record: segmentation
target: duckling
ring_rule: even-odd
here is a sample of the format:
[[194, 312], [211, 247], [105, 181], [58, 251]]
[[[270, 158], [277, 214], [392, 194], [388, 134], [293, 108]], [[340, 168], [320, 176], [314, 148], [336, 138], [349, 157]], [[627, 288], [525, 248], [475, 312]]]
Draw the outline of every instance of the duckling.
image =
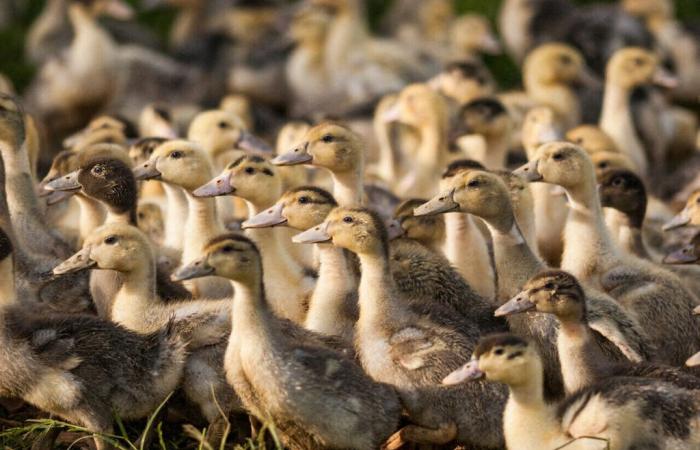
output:
[[[352, 346], [355, 323], [358, 317], [357, 298], [357, 283], [352, 273], [352, 268], [343, 250], [328, 244], [320, 243], [315, 245], [315, 250], [318, 256], [318, 279], [309, 302], [309, 308], [304, 321], [304, 327], [318, 333], [339, 337]], [[242, 223], [242, 229], [278, 226], [286, 226], [302, 231], [321, 224], [330, 211], [337, 206], [335, 199], [326, 191], [316, 187], [304, 186], [286, 192], [272, 207], [254, 216]]]
[[692, 29], [675, 18], [675, 7], [674, 2], [667, 0], [623, 0], [621, 4], [623, 9], [628, 13], [643, 20], [667, 58], [671, 60], [679, 80], [678, 86], [670, 93], [674, 99], [685, 101], [694, 101], [700, 93], [700, 79], [697, 74], [697, 65], [693, 59], [686, 56], [698, 53], [698, 42], [697, 35], [693, 33]]
[[168, 139], [176, 139], [178, 136], [177, 128], [176, 130], [171, 113], [165, 106], [156, 104], [148, 104], [140, 113], [138, 121], [138, 128], [140, 137], [158, 137]]
[[5, 178], [7, 202], [14, 227], [22, 232], [16, 234], [21, 247], [34, 253], [41, 254], [47, 254], [59, 258], [67, 256], [70, 252], [70, 248], [64, 240], [46, 226], [43, 209], [35, 192], [26, 145], [26, 129], [23, 109], [16, 99], [6, 94], [0, 94], [0, 141], [5, 145], [0, 145], [0, 153], [4, 161]]
[[[273, 310], [281, 317], [289, 319], [297, 323], [303, 323], [307, 302], [313, 290], [313, 280], [308, 271], [292, 258], [288, 248], [291, 244], [288, 233], [283, 229], [258, 229], [250, 228], [245, 232], [256, 241], [262, 252], [265, 269], [267, 295]], [[208, 197], [224, 195], [234, 195], [245, 200], [250, 218], [269, 208], [281, 195], [281, 177], [277, 174], [274, 166], [260, 156], [241, 156], [226, 167], [222, 174], [193, 191], [194, 197]]]
[[482, 155], [471, 155], [473, 159], [477, 160], [490, 169], [503, 169], [506, 165], [508, 152], [511, 139], [511, 134], [513, 125], [512, 120], [503, 104], [496, 98], [481, 97], [463, 105], [457, 115], [457, 126], [452, 130], [453, 136], [460, 136], [476, 134], [484, 137], [486, 154]]
[[647, 174], [650, 158], [657, 162], [661, 161], [664, 155], [657, 153], [665, 149], [655, 150], [656, 154], [647, 152], [635, 128], [633, 113], [630, 107], [631, 92], [637, 87], [653, 84], [670, 87], [674, 86], [673, 78], [660, 65], [658, 58], [650, 51], [640, 48], [626, 48], [615, 52], [607, 64], [606, 73], [606, 80], [602, 111], [599, 124], [600, 128], [610, 136], [621, 151], [632, 159], [636, 166], [636, 170], [643, 174]]
[[259, 420], [273, 422], [285, 447], [295, 449], [341, 448], [355, 449], [378, 448], [397, 427], [400, 410], [400, 404], [393, 389], [388, 385], [373, 381], [357, 364], [342, 353], [332, 350], [321, 343], [316, 335], [279, 318], [269, 307], [265, 297], [263, 259], [255, 244], [247, 238], [236, 235], [223, 235], [210, 242], [203, 257], [180, 269], [177, 275], [180, 279], [213, 274], [230, 279], [234, 287], [232, 328], [224, 364], [227, 380], [239, 395], [246, 409]]
[[491, 54], [500, 54], [502, 50], [500, 42], [493, 32], [491, 25], [487, 18], [478, 14], [463, 14], [452, 21], [449, 27], [449, 40], [452, 48], [450, 56], [452, 60], [457, 60], [461, 59], [466, 60], [478, 59], [480, 53]]
[[150, 334], [140, 335], [90, 316], [80, 315], [38, 315], [20, 302], [15, 292], [13, 266], [13, 250], [10, 238], [6, 233], [0, 231], [0, 269], [3, 289], [0, 310], [0, 330], [2, 369], [0, 376], [0, 395], [22, 399], [38, 408], [99, 434], [95, 439], [96, 448], [100, 450], [112, 447], [103, 436], [113, 433], [113, 413], [125, 420], [144, 418], [152, 413], [178, 384], [182, 374], [185, 356], [185, 345], [169, 326]]
[[[471, 286], [486, 299], [494, 299], [496, 295], [496, 279], [490, 256], [487, 242], [479, 226], [470, 215], [459, 212], [450, 212], [445, 215], [445, 231], [446, 237], [443, 252], [445, 256]], [[440, 189], [446, 188], [459, 173], [469, 169], [485, 170], [481, 164], [472, 160], [455, 160], [447, 166], [440, 183]]]
[[199, 406], [206, 419], [213, 424], [225, 418], [220, 417], [217, 402], [226, 416], [236, 403], [235, 395], [227, 385], [219, 365], [223, 363], [223, 355], [225, 348], [225, 338], [230, 331], [231, 304], [229, 300], [192, 300], [164, 302], [156, 294], [156, 273], [155, 256], [148, 238], [134, 226], [114, 223], [105, 225], [94, 231], [86, 241], [80, 251], [52, 270], [57, 275], [86, 269], [113, 270], [121, 274], [121, 284], [113, 302], [111, 317], [112, 321], [132, 331], [147, 335], [168, 326], [173, 329], [185, 342], [190, 353], [185, 370], [184, 388], [189, 399]]
[[428, 200], [415, 198], [403, 201], [394, 211], [394, 220], [396, 220], [398, 227], [396, 237], [403, 237], [414, 240], [438, 254], [442, 253], [445, 247], [446, 227], [444, 217], [436, 216], [427, 216], [417, 217], [413, 215], [413, 210]]
[[629, 255], [624, 255], [613, 242], [609, 232], [605, 226], [600, 201], [597, 194], [594, 168], [591, 160], [584, 150], [574, 144], [562, 142], [551, 142], [540, 147], [535, 158], [515, 172], [530, 181], [540, 181], [560, 185], [566, 190], [569, 204], [569, 216], [564, 233], [564, 250], [561, 267], [571, 273], [583, 282], [602, 289], [616, 299], [640, 324], [659, 351], [659, 359], [670, 364], [682, 364], [691, 353], [691, 348], [700, 337], [700, 328], [690, 315], [697, 301], [676, 276], [648, 261]]
[[[497, 310], [495, 314], [506, 315], [532, 310], [555, 316], [559, 325], [557, 341], [557, 346], [565, 389], [568, 394], [573, 393], [613, 374], [619, 374], [619, 363], [625, 361], [639, 362], [650, 360], [653, 350], [636, 322], [630, 320], [627, 325], [627, 335], [610, 333], [610, 329], [601, 328], [599, 332], [593, 323], [608, 319], [604, 317], [590, 318], [583, 289], [573, 276], [563, 271], [549, 270], [538, 273], [524, 285], [522, 291]], [[634, 335], [634, 339], [626, 339], [630, 335]]]
[[620, 151], [614, 140], [604, 131], [599, 126], [588, 124], [584, 124], [571, 129], [566, 132], [565, 139], [580, 146], [591, 155], [600, 152], [619, 153]]
[[[188, 206], [187, 199], [183, 190], [177, 186], [169, 183], [164, 183], [157, 180], [146, 180], [142, 186], [141, 195], [147, 198], [155, 197], [160, 199], [160, 192], [154, 189], [152, 182], [160, 186], [165, 195], [165, 223], [163, 247], [175, 268], [180, 261], [183, 249], [185, 220], [181, 219], [188, 216]], [[154, 137], [152, 138], [144, 138], [137, 141], [130, 147], [129, 154], [136, 167], [149, 161], [156, 148], [165, 143], [168, 139]]]
[[291, 150], [272, 159], [270, 163], [279, 166], [302, 164], [308, 164], [325, 169], [330, 172], [333, 180], [333, 196], [340, 206], [356, 206], [364, 203], [364, 187], [363, 182], [365, 151], [364, 144], [359, 135], [344, 126], [331, 122], [325, 122], [311, 128], [306, 134], [302, 142]]
[[[201, 147], [192, 142], [184, 140], [171, 140], [159, 145], [153, 152], [148, 160], [134, 169], [134, 177], [138, 180], [158, 179], [164, 183], [179, 187], [184, 191], [188, 206], [188, 213], [183, 230], [184, 238], [182, 261], [190, 261], [198, 256], [206, 242], [222, 232], [223, 227], [219, 220], [214, 199], [197, 197], [193, 192], [213, 177], [213, 168], [209, 157]], [[216, 278], [202, 278], [188, 286], [195, 297], [222, 298], [230, 296], [230, 284]]]
[[140, 230], [146, 234], [154, 245], [159, 246], [163, 243], [164, 226], [163, 221], [163, 212], [161, 208], [158, 204], [150, 202], [140, 202], [137, 207], [137, 224]]
[[[556, 191], [555, 187], [543, 184], [535, 184], [531, 186], [534, 203], [535, 230], [537, 241], [536, 251], [552, 266], [559, 266], [563, 249], [562, 233], [566, 222], [567, 210], [565, 199]], [[528, 111], [525, 117], [522, 130], [522, 142], [528, 159], [533, 157], [537, 149], [541, 144], [559, 139], [561, 138], [560, 125], [557, 120], [554, 110], [546, 106], [539, 106]]]
[[449, 161], [448, 135], [449, 121], [447, 104], [442, 96], [436, 92], [427, 84], [412, 84], [402, 90], [392, 108], [383, 114], [386, 121], [397, 121], [410, 127], [417, 135], [416, 147], [407, 149], [404, 156], [409, 163], [410, 168], [407, 175], [397, 183], [395, 188], [401, 196], [415, 196], [430, 193], [434, 190], [433, 181], [438, 177], [442, 167]]
[[563, 129], [573, 128], [581, 122], [582, 113], [579, 100], [573, 88], [573, 84], [584, 82], [591, 78], [589, 71], [583, 58], [579, 51], [569, 45], [558, 43], [549, 43], [538, 46], [528, 54], [523, 65], [523, 83], [528, 96], [540, 105], [549, 106], [554, 112]]
[[[450, 442], [474, 443], [487, 448], [500, 448], [503, 444], [500, 414], [505, 399], [503, 391], [476, 384], [464, 389], [435, 390], [434, 385], [452, 370], [464, 362], [462, 352], [473, 348], [476, 336], [461, 334], [459, 326], [446, 320], [437, 320], [427, 314], [419, 314], [408, 308], [391, 275], [387, 232], [382, 220], [370, 210], [339, 207], [332, 211], [323, 224], [308, 230], [295, 238], [297, 242], [329, 242], [358, 254], [362, 271], [359, 290], [360, 317], [356, 326], [355, 342], [358, 355], [364, 369], [372, 378], [395, 386], [411, 423], [396, 433], [388, 443], [386, 448], [397, 448], [404, 442], [443, 444]], [[464, 401], [479, 409], [467, 415], [460, 413]]]
[[93, 119], [83, 128], [77, 132], [65, 138], [62, 143], [64, 148], [79, 152], [97, 143], [112, 143], [125, 146], [127, 143], [127, 138], [135, 137], [135, 131], [132, 124], [118, 117], [107, 115], [102, 115]]
[[509, 396], [503, 416], [505, 441], [508, 448], [515, 450], [528, 450], [544, 448], [574, 448], [626, 450], [648, 445], [660, 448], [690, 449], [696, 447], [698, 440], [695, 422], [698, 412], [698, 401], [695, 393], [661, 381], [630, 377], [614, 377], [593, 385], [576, 393], [559, 403], [548, 403], [543, 394], [543, 374], [541, 358], [535, 346], [511, 333], [485, 337], [478, 345], [470, 362], [444, 379], [443, 384], [452, 385], [463, 381], [484, 379], [505, 384], [509, 387]]
[[492, 96], [496, 90], [496, 83], [491, 73], [481, 64], [471, 61], [455, 61], [447, 64], [442, 71], [429, 80], [429, 84], [440, 93], [455, 102], [460, 106], [478, 98]]

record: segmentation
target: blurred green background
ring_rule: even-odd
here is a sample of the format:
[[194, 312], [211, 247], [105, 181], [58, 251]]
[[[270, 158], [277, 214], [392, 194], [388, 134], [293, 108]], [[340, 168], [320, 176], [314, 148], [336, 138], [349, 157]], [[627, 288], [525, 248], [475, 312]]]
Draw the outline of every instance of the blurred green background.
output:
[[[28, 27], [41, 10], [46, 0], [14, 0], [19, 6], [19, 18], [4, 29], [0, 29], [0, 71], [10, 77], [20, 92], [29, 82], [36, 69], [23, 60], [23, 50], [25, 35]], [[503, 87], [509, 87], [519, 83], [519, 72], [506, 56], [486, 57], [488, 64]], [[172, 10], [161, 10], [139, 13], [138, 20], [153, 29], [164, 41], [174, 15]], [[493, 20], [496, 16], [501, 2], [500, 0], [455, 0], [458, 12], [478, 12], [484, 14]], [[700, 0], [675, 0], [678, 17], [687, 20], [700, 20]], [[376, 23], [392, 0], [368, 0], [368, 10], [371, 22]], [[606, 0], [575, 0], [580, 4], [605, 2]], [[126, 0], [140, 11], [139, 4], [141, 0]], [[616, 0], [607, 0], [610, 4]]]

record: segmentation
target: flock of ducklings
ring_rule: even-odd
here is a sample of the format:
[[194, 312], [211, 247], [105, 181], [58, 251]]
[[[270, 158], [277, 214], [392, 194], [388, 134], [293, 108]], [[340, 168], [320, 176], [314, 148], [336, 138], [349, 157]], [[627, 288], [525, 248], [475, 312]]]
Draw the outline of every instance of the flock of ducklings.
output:
[[[700, 224], [700, 162], [697, 115], [684, 107], [700, 98], [700, 39], [674, 16], [672, 0], [624, 0], [615, 5], [580, 8], [565, 0], [504, 0], [499, 17], [500, 41], [482, 16], [456, 14], [450, 0], [395, 0], [386, 18], [382, 38], [369, 32], [360, 0], [307, 0], [297, 3], [162, 0], [177, 11], [168, 53], [158, 50], [119, 0], [48, 0], [27, 39], [27, 54], [41, 69], [21, 101], [7, 79], [0, 85], [0, 406], [11, 412], [19, 402], [92, 431], [96, 450], [113, 448], [114, 414], [124, 421], [148, 418], [173, 391], [182, 401], [173, 406], [186, 421], [206, 424], [208, 444], [218, 449], [234, 416], [249, 416], [253, 432], [270, 423], [288, 449], [463, 448], [525, 450], [586, 449], [699, 449], [700, 443], [700, 318]], [[501, 92], [480, 55], [505, 51], [522, 67], [523, 90]], [[37, 438], [34, 449], [53, 448], [57, 429]], [[105, 14], [117, 15], [122, 21], [98, 21]]]

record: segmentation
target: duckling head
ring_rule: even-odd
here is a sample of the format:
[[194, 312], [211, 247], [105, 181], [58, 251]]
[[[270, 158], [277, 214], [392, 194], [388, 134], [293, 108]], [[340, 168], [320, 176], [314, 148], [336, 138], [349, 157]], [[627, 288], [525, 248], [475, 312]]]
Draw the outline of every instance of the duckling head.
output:
[[176, 281], [182, 281], [207, 276], [218, 276], [239, 282], [248, 285], [260, 285], [262, 281], [262, 262], [260, 253], [253, 241], [241, 235], [231, 233], [219, 236], [211, 240], [205, 247], [202, 257], [190, 262], [176, 271], [171, 278]]
[[538, 46], [527, 55], [523, 67], [524, 84], [529, 92], [534, 86], [550, 85], [571, 85], [577, 82], [584, 81], [590, 76], [582, 55], [574, 48], [566, 44], [558, 43], [549, 43]]
[[98, 17], [107, 16], [119, 20], [129, 20], [133, 18], [134, 14], [133, 8], [126, 2], [122, 0], [73, 0], [69, 3], [72, 5], [79, 5], [83, 8], [93, 17]]
[[632, 89], [638, 86], [649, 85], [654, 84], [663, 87], [672, 88], [677, 85], [677, 81], [674, 76], [664, 69], [656, 55], [650, 51], [646, 49], [635, 47], [628, 47], [616, 51], [607, 63], [606, 72], [606, 79], [617, 86], [627, 89]]
[[24, 112], [22, 106], [16, 98], [8, 94], [0, 93], [0, 142], [4, 142], [13, 150], [18, 150], [24, 142], [26, 137], [26, 132], [24, 118]]
[[595, 173], [593, 164], [590, 157], [582, 148], [567, 142], [553, 142], [541, 145], [537, 150], [535, 157], [528, 163], [513, 172], [530, 182], [539, 181], [559, 185], [568, 190], [575, 189], [585, 183], [595, 185]]
[[569, 130], [566, 134], [566, 140], [580, 146], [591, 155], [600, 152], [620, 153], [618, 147], [609, 135], [596, 125], [584, 124]]
[[521, 292], [500, 307], [495, 312], [495, 316], [505, 316], [534, 310], [538, 312], [556, 315], [560, 320], [573, 321], [580, 321], [584, 319], [586, 310], [584, 292], [579, 283], [573, 275], [560, 270], [547, 270], [536, 275], [526, 282]]
[[641, 179], [631, 171], [622, 169], [623, 170], [611, 170], [606, 172], [600, 177], [598, 190], [602, 206], [613, 208], [624, 213], [634, 227], [641, 228], [645, 216], [647, 204], [647, 197], [645, 188]]
[[170, 140], [158, 146], [153, 152], [148, 160], [134, 169], [134, 175], [138, 180], [157, 179], [167, 183], [179, 186], [191, 192], [212, 178], [212, 165], [208, 154], [197, 144], [191, 141], [183, 140]]
[[700, 225], [700, 189], [693, 192], [689, 197], [683, 209], [671, 220], [663, 226], [664, 231], [668, 231], [674, 229], [690, 225], [695, 226]]
[[129, 148], [128, 154], [135, 166], [140, 165], [148, 161], [156, 148], [167, 141], [167, 139], [162, 137], [147, 137], [139, 139], [132, 144]]
[[229, 111], [217, 110], [210, 110], [199, 113], [192, 121], [188, 130], [188, 140], [199, 143], [212, 158], [216, 158], [219, 153], [236, 148], [252, 152], [272, 153], [271, 147], [245, 129], [244, 120]]
[[614, 152], [603, 151], [590, 154], [591, 160], [593, 162], [596, 174], [596, 177], [599, 181], [605, 173], [611, 170], [627, 170], [631, 172], [635, 172], [636, 166], [626, 154]]
[[343, 248], [357, 254], [388, 255], [388, 236], [385, 224], [381, 217], [373, 211], [365, 208], [354, 208], [338, 207], [331, 212], [323, 223], [293, 237], [293, 241], [297, 243], [311, 243], [332, 242], [335, 246]]
[[292, 20], [288, 33], [291, 40], [299, 44], [306, 45], [311, 45], [315, 44], [320, 45], [324, 42], [333, 19], [333, 13], [328, 7], [313, 7], [310, 5], [303, 5], [295, 14]]
[[659, 17], [660, 18], [673, 18], [675, 14], [673, 2], [672, 0], [622, 0], [622, 8], [631, 15], [644, 18], [646, 19]]
[[47, 204], [51, 205], [57, 203], [65, 198], [69, 198], [72, 193], [64, 194], [59, 191], [51, 191], [46, 189], [46, 185], [62, 176], [70, 173], [78, 168], [78, 164], [79, 154], [68, 150], [60, 151], [53, 159], [51, 166], [45, 176], [40, 182], [38, 188], [39, 195], [43, 197], [47, 197]]
[[452, 385], [467, 381], [485, 378], [490, 381], [498, 382], [513, 386], [523, 385], [528, 382], [533, 370], [541, 370], [541, 362], [536, 350], [523, 339], [512, 334], [506, 333], [502, 334], [496, 334], [484, 337], [480, 340], [469, 363], [456, 370], [443, 379], [443, 384]]
[[523, 122], [522, 133], [522, 137], [523, 145], [529, 156], [541, 145], [545, 143], [560, 140], [562, 137], [562, 133], [557, 124], [557, 119], [556, 114], [553, 109], [547, 106], [538, 106], [528, 111]]
[[502, 47], [499, 41], [493, 32], [491, 25], [485, 17], [477, 14], [464, 14], [453, 21], [449, 29], [450, 40], [455, 49], [468, 56], [483, 52], [489, 54], [498, 54], [502, 52]]
[[136, 227], [123, 224], [106, 224], [93, 231], [86, 239], [81, 250], [54, 268], [52, 273], [59, 275], [75, 272], [91, 268], [113, 270], [123, 273], [136, 273], [150, 269], [145, 265], [153, 261], [153, 251], [147, 237]]
[[447, 120], [447, 106], [444, 99], [429, 84], [423, 83], [417, 83], [405, 87], [400, 93], [398, 99], [392, 107], [384, 112], [384, 120], [387, 122], [399, 122], [419, 130], [435, 124], [446, 124]]
[[502, 136], [508, 133], [512, 125], [512, 120], [505, 107], [496, 97], [483, 97], [474, 100], [462, 106], [457, 116], [458, 123], [453, 132], [453, 137], [459, 137], [470, 134], [479, 134], [488, 137], [497, 137]]
[[110, 210], [117, 213], [125, 213], [133, 210], [137, 200], [137, 186], [131, 168], [121, 160], [98, 158], [81, 167], [77, 173], [77, 184], [83, 193], [100, 201], [107, 205]]
[[333, 122], [325, 122], [310, 129], [306, 134], [302, 143], [286, 153], [279, 155], [270, 162], [276, 165], [285, 165], [308, 164], [325, 168], [335, 173], [344, 173], [363, 170], [365, 147], [361, 137], [350, 129]]
[[[663, 262], [667, 264], [687, 264], [698, 263], [700, 260], [700, 234], [696, 234], [690, 243], [675, 251], [665, 256]], [[695, 314], [700, 314], [700, 308], [696, 307], [694, 311]]]
[[197, 197], [208, 197], [224, 195], [234, 195], [257, 205], [268, 205], [273, 203], [279, 198], [281, 189], [281, 179], [275, 168], [265, 159], [256, 155], [243, 155], [228, 165], [221, 174], [207, 183], [202, 185], [192, 193]]
[[243, 222], [242, 229], [268, 227], [272, 226], [285, 225], [298, 230], [306, 230], [323, 222], [331, 211], [337, 206], [337, 202], [329, 192], [313, 186], [304, 186], [287, 191], [272, 207]]
[[491, 222], [497, 222], [507, 229], [511, 228], [514, 222], [512, 205], [510, 199], [510, 192], [508, 187], [499, 175], [481, 170], [468, 170], [457, 174], [449, 183], [447, 189], [428, 202], [415, 209], [414, 214], [418, 216], [455, 211], [460, 211], [472, 214]]
[[457, 101], [458, 103], [463, 104], [480, 97], [492, 95], [496, 89], [496, 85], [492, 75], [483, 65], [473, 61], [456, 61], [448, 64], [443, 71], [431, 79], [429, 83], [432, 88]]
[[426, 199], [408, 199], [397, 206], [393, 216], [402, 230], [398, 235], [415, 240], [425, 245], [431, 245], [442, 240], [445, 234], [445, 225], [444, 218], [437, 215], [415, 216], [414, 209], [425, 203]]
[[133, 125], [125, 119], [113, 116], [103, 115], [95, 118], [83, 129], [69, 136], [63, 140], [63, 146], [74, 151], [81, 151], [93, 145], [101, 143], [110, 143], [122, 145], [126, 145], [127, 138], [135, 137], [137, 133]]

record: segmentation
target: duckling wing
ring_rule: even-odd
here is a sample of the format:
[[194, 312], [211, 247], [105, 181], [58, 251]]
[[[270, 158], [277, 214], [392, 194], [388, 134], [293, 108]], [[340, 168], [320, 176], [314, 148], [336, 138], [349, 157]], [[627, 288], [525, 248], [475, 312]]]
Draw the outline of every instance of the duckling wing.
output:
[[[454, 339], [445, 339], [449, 337], [432, 329], [414, 326], [410, 326], [402, 329], [392, 335], [389, 341], [391, 347], [390, 352], [391, 358], [409, 371], [422, 371], [430, 378], [439, 376], [446, 368], [450, 370], [456, 369], [461, 364], [466, 363], [466, 356], [461, 358], [461, 354], [468, 355], [472, 353], [465, 342], [461, 342], [458, 335], [454, 334]], [[440, 369], [436, 373], [435, 369]]]
[[626, 358], [633, 362], [640, 362], [646, 359], [643, 355], [643, 350], [638, 347], [625, 336], [623, 334], [616, 324], [607, 319], [603, 319], [592, 322], [589, 322], [589, 326], [603, 337], [615, 345]]

